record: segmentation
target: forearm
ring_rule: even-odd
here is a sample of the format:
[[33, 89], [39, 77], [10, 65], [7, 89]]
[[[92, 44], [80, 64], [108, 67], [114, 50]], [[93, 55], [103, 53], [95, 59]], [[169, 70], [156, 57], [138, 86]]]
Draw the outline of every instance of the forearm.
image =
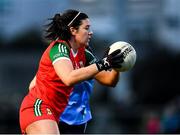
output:
[[71, 72], [70, 73], [68, 77], [70, 81], [69, 80], [70, 85], [73, 85], [84, 80], [85, 80], [89, 79], [93, 77], [99, 72], [97, 68], [96, 64], [94, 64], [87, 67], [85, 67], [78, 69], [74, 70]]
[[96, 77], [95, 77], [98, 82], [104, 85], [108, 86], [115, 87], [119, 80], [120, 74], [121, 73], [113, 69], [110, 71], [103, 71], [97, 74]]
[[99, 72], [97, 67], [96, 64], [93, 64], [86, 67], [84, 67], [77, 69], [73, 69], [72, 65], [66, 60], [60, 60], [62, 61], [57, 61], [54, 65], [55, 70], [60, 79], [62, 80], [65, 85], [70, 86], [71, 86], [77, 83], [88, 79], [93, 77]]
[[[88, 79], [91, 78], [95, 77], [96, 74], [99, 73], [99, 75], [97, 75], [96, 78], [99, 82], [108, 86], [110, 86], [114, 87], [117, 83], [118, 82], [119, 72], [114, 70], [113, 70], [110, 72], [107, 70], [111, 68], [111, 64], [107, 61], [111, 61], [114, 59], [110, 60], [113, 56], [109, 56], [108, 58], [105, 58], [99, 61], [94, 64], [90, 65], [89, 66], [77, 69], [74, 70], [73, 67], [72, 62], [66, 59], [62, 59], [54, 63], [54, 67], [57, 74], [64, 84], [68, 86], [71, 86], [75, 84]], [[116, 66], [116, 63], [112, 63], [115, 64]], [[108, 71], [103, 71], [106, 70]], [[117, 51], [116, 53], [118, 53]]]

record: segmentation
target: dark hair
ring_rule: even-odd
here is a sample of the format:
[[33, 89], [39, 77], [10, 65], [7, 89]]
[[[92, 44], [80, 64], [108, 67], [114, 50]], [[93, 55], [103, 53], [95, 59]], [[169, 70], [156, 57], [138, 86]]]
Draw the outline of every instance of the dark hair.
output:
[[55, 16], [53, 16], [55, 17], [48, 19], [52, 21], [50, 23], [46, 25], [47, 29], [46, 28], [45, 38], [49, 40], [54, 40], [58, 38], [59, 38], [63, 40], [68, 41], [71, 37], [70, 27], [74, 27], [74, 28], [78, 29], [81, 24], [84, 19], [88, 18], [88, 16], [84, 13], [80, 12], [76, 10], [73, 10], [69, 9], [71, 10], [67, 10], [62, 14], [55, 14]]

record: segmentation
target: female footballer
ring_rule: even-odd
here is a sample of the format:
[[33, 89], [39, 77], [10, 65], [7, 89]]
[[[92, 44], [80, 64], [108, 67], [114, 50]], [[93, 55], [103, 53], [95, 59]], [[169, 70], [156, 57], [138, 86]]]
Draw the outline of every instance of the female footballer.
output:
[[[20, 125], [22, 133], [30, 134], [34, 133], [38, 134], [45, 133], [58, 134], [60, 133], [58, 127], [59, 118], [62, 113], [67, 105], [70, 94], [73, 90], [73, 86], [78, 83], [92, 78], [98, 79], [102, 72], [104, 72], [110, 69], [120, 67], [123, 60], [123, 56], [121, 50], [117, 50], [110, 54], [105, 56], [103, 59], [94, 62], [93, 64], [86, 66], [86, 59], [85, 46], [87, 46], [90, 40], [92, 35], [92, 31], [90, 31], [90, 20], [86, 14], [75, 10], [68, 10], [62, 14], [56, 14], [51, 20], [48, 26], [46, 38], [52, 41], [43, 54], [41, 58], [39, 63], [39, 67], [35, 77], [35, 85], [24, 98], [21, 105], [20, 110]], [[78, 54], [78, 57], [75, 56]], [[114, 74], [118, 74], [117, 72]], [[104, 80], [108, 80], [108, 78]]]

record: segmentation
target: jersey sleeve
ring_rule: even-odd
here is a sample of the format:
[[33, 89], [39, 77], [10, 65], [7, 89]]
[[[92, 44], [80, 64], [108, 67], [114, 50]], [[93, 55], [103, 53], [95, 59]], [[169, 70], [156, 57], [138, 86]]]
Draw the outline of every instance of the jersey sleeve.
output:
[[87, 66], [92, 64], [96, 62], [97, 60], [94, 54], [87, 49], [85, 49], [86, 62], [85, 66]]
[[53, 64], [57, 61], [61, 59], [69, 59], [70, 61], [70, 49], [64, 44], [66, 43], [58, 43], [54, 45], [51, 49], [49, 54], [50, 56], [50, 58]]

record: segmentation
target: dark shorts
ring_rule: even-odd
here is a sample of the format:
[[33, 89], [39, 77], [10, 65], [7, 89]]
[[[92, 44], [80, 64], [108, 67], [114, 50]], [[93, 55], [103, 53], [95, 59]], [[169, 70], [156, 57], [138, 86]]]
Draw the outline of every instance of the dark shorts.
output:
[[59, 126], [58, 124], [61, 135], [62, 134], [84, 134], [86, 129], [87, 123], [79, 125], [69, 125], [63, 122], [59, 122]]

